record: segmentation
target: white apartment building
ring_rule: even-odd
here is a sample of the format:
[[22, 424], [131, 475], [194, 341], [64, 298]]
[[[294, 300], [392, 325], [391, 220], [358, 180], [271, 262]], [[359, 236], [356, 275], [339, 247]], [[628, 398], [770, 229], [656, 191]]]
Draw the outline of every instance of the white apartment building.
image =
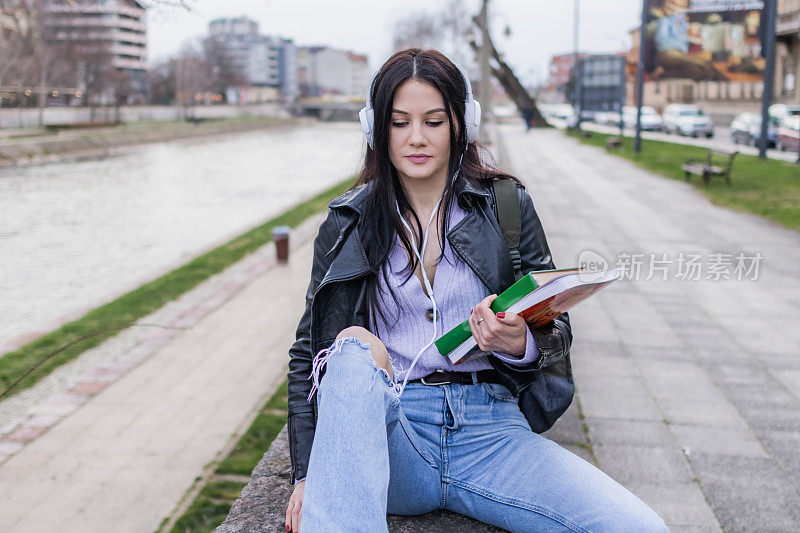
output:
[[336, 49], [325, 46], [312, 46], [310, 47], [301, 47], [298, 51], [297, 79], [301, 95], [313, 97], [328, 95], [340, 95], [348, 97], [363, 98], [370, 76], [367, 57], [350, 51]]
[[146, 8], [140, 2], [133, 0], [48, 0], [45, 5], [46, 13], [45, 23], [52, 38], [58, 41], [81, 41], [83, 45], [112, 54], [112, 65], [118, 68], [139, 71], [147, 70]]
[[[297, 50], [292, 40], [261, 35], [256, 21], [243, 16], [234, 18], [220, 18], [210, 22], [208, 40], [213, 41], [222, 48], [233, 69], [251, 86], [277, 88], [281, 97], [287, 100], [292, 100], [298, 95], [297, 82]], [[239, 91], [243, 94], [275, 94], [271, 92], [258, 91]]]
[[45, 14], [44, 20], [49, 38], [57, 42], [74, 43], [81, 47], [82, 51], [88, 55], [95, 54], [108, 54], [111, 66], [130, 74], [133, 92], [143, 95], [146, 91], [147, 55], [147, 41], [146, 8], [142, 3], [134, 0], [46, 0], [44, 4]]

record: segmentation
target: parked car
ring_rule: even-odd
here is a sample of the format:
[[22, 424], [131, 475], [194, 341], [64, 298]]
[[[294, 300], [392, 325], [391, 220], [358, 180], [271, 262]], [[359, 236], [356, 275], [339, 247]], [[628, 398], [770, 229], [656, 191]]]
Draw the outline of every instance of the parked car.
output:
[[[663, 125], [663, 121], [661, 117], [653, 107], [649, 106], [642, 106], [641, 111], [641, 130], [658, 131], [662, 129]], [[622, 119], [625, 128], [636, 128], [637, 112], [637, 108], [634, 106], [625, 106], [623, 108]]]
[[769, 115], [776, 117], [779, 124], [787, 117], [800, 115], [800, 105], [773, 104], [769, 106]]
[[[756, 146], [761, 133], [761, 115], [757, 113], [747, 112], [743, 112], [736, 116], [730, 126], [732, 139], [735, 144], [747, 144], [751, 146]], [[771, 116], [768, 126], [767, 133], [768, 146], [776, 146], [778, 127], [780, 122], [777, 117]]]
[[778, 131], [776, 146], [778, 150], [800, 151], [800, 115], [785, 117]]
[[596, 124], [603, 125], [607, 123], [607, 117], [608, 113], [605, 111], [596, 111], [594, 117], [594, 121]]
[[687, 104], [670, 104], [665, 107], [663, 118], [663, 128], [666, 133], [676, 133], [681, 135], [697, 137], [699, 135], [704, 135], [707, 137], [713, 137], [713, 124], [710, 117], [706, 116], [698, 106]]
[[567, 104], [556, 104], [556, 105], [548, 107], [547, 115], [558, 119], [567, 120], [571, 117], [575, 115], [575, 113], [571, 105]]

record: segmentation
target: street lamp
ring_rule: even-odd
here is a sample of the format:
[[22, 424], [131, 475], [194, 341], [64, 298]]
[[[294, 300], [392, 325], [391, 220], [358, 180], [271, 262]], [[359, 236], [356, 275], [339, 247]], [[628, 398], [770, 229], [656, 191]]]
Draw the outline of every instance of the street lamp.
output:
[[579, 13], [580, 5], [579, 0], [574, 0], [573, 41], [574, 54], [573, 55], [573, 71], [574, 77], [573, 94], [577, 104], [576, 129], [580, 131], [582, 115], [582, 83], [579, 60]]

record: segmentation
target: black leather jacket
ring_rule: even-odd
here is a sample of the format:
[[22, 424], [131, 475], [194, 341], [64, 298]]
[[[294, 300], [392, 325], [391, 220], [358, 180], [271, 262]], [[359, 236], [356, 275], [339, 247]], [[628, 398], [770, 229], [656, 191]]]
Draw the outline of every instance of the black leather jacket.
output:
[[[341, 329], [354, 325], [368, 328], [368, 312], [364, 276], [370, 270], [357, 225], [368, 184], [344, 194], [330, 202], [328, 216], [321, 226], [315, 240], [311, 278], [306, 295], [306, 306], [296, 331], [296, 339], [289, 351], [288, 394], [288, 429], [292, 470], [292, 483], [305, 477], [315, 429], [317, 413], [316, 395], [310, 404], [307, 399], [311, 387], [310, 374], [313, 355], [332, 344]], [[456, 183], [456, 199], [467, 212], [465, 218], [448, 232], [446, 237], [451, 247], [492, 293], [499, 294], [514, 282], [514, 273], [510, 255], [495, 214], [493, 189], [490, 184], [474, 185], [463, 179]], [[531, 329], [541, 354], [540, 360], [526, 367], [513, 367], [490, 354], [489, 360], [511, 392], [516, 396], [534, 381], [534, 373], [563, 359], [569, 351], [572, 337], [568, 314], [564, 313], [544, 327]], [[522, 187], [518, 188], [522, 221], [522, 233], [519, 246], [523, 273], [555, 268], [541, 223], [528, 194]]]

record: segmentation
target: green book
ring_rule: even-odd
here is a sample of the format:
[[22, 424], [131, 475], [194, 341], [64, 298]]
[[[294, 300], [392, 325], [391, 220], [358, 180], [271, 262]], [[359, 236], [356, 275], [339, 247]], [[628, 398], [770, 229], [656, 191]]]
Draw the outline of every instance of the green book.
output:
[[[587, 271], [576, 268], [537, 271], [531, 272], [523, 276], [510, 287], [495, 298], [490, 307], [495, 312], [508, 311], [522, 316], [530, 326], [537, 327], [545, 324], [603, 287], [618, 279], [619, 275], [618, 269], [602, 271]], [[484, 353], [477, 348], [477, 343], [473, 337], [468, 319], [434, 341], [439, 353], [449, 358], [452, 364], [460, 364]]]

